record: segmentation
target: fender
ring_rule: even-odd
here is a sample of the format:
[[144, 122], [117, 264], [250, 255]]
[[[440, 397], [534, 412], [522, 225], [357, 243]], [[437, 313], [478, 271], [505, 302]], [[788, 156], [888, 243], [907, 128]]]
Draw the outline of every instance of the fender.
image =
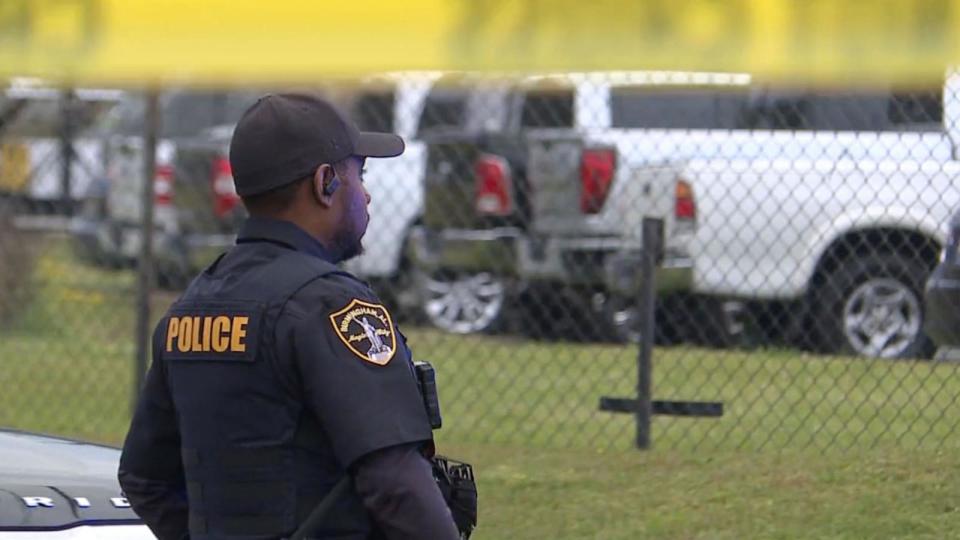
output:
[[893, 229], [918, 233], [943, 245], [946, 240], [946, 232], [943, 228], [944, 224], [932, 217], [928, 210], [920, 208], [910, 208], [903, 206], [869, 207], [862, 211], [848, 211], [831, 221], [824, 223], [819, 229], [809, 236], [809, 241], [800, 259], [801, 263], [800, 271], [793, 275], [787, 288], [793, 292], [792, 296], [798, 296], [806, 291], [816, 269], [828, 249], [840, 238], [848, 234], [876, 229]]

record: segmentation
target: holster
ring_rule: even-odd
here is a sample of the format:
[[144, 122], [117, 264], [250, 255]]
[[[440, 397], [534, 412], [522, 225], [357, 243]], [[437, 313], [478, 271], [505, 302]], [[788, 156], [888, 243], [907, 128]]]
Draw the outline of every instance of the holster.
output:
[[449, 459], [443, 456], [434, 456], [431, 460], [434, 477], [451, 512], [461, 539], [465, 540], [469, 538], [477, 524], [478, 512], [478, 502], [477, 489], [472, 466], [468, 464]]

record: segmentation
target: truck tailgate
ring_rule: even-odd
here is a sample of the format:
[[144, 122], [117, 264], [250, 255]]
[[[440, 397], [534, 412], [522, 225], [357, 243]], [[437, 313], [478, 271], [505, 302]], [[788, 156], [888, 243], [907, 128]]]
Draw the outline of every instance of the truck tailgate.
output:
[[477, 143], [464, 135], [458, 138], [451, 137], [440, 141], [430, 141], [428, 145], [425, 179], [424, 224], [429, 228], [438, 230], [448, 228], [475, 228], [480, 226], [480, 221], [474, 210], [474, 187], [473, 164], [478, 152]]
[[[670, 163], [628, 166], [617, 146], [609, 142], [593, 141], [578, 134], [528, 136], [529, 167], [528, 176], [532, 192], [533, 230], [539, 234], [564, 237], [607, 237], [620, 239], [631, 245], [639, 245], [643, 217], [658, 217], [664, 219], [666, 240], [669, 244], [674, 235], [685, 232], [686, 226], [679, 228], [674, 213], [676, 187], [680, 168]], [[582, 157], [585, 150], [614, 151], [615, 167], [612, 180], [601, 208], [592, 214], [581, 209], [581, 193], [584, 188], [581, 178]]]
[[580, 189], [579, 174], [580, 158], [585, 144], [581, 137], [572, 136], [566, 137], [549, 138], [532, 136], [528, 137], [528, 177], [531, 191], [533, 232], [542, 233], [587, 233], [589, 219], [597, 216], [585, 216], [580, 210]]
[[[656, 192], [650, 184], [645, 184], [642, 189], [631, 178], [635, 172], [622, 166], [618, 149], [615, 145], [594, 142], [577, 134], [541, 134], [528, 136], [528, 176], [531, 188], [534, 232], [546, 235], [588, 237], [624, 237], [624, 214], [657, 215], [650, 206], [650, 196]], [[598, 205], [590, 211], [584, 209], [585, 186], [581, 176], [593, 172], [584, 172], [584, 154], [599, 151], [613, 160], [612, 175], [604, 181], [607, 187]]]

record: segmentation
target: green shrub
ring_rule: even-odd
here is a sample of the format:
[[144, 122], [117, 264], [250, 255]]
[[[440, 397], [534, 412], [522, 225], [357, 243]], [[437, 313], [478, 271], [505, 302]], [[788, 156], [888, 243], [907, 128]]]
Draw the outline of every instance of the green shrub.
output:
[[31, 241], [28, 234], [16, 228], [13, 221], [12, 213], [7, 206], [0, 203], [0, 329], [7, 329], [17, 322], [19, 314], [23, 313], [33, 295], [33, 277], [37, 251]]

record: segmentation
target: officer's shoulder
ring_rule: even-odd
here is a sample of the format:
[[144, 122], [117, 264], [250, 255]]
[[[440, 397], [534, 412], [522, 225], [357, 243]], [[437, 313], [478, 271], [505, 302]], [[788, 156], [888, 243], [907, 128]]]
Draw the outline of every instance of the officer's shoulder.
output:
[[317, 294], [330, 294], [334, 295], [343, 294], [353, 294], [374, 295], [368, 284], [355, 276], [345, 271], [337, 271], [320, 276], [319, 278], [310, 282], [307, 287], [308, 291]]
[[292, 299], [295, 304], [303, 306], [312, 306], [311, 311], [318, 309], [327, 311], [339, 308], [354, 300], [376, 303], [380, 303], [379, 298], [364, 281], [344, 271], [338, 271], [319, 276], [305, 284], [301, 289], [297, 291]]
[[275, 261], [278, 270], [278, 275], [287, 280], [300, 284], [294, 292], [294, 296], [301, 296], [308, 295], [322, 298], [345, 291], [350, 292], [356, 292], [369, 289], [366, 283], [339, 267], [325, 260], [297, 251], [287, 251]]

